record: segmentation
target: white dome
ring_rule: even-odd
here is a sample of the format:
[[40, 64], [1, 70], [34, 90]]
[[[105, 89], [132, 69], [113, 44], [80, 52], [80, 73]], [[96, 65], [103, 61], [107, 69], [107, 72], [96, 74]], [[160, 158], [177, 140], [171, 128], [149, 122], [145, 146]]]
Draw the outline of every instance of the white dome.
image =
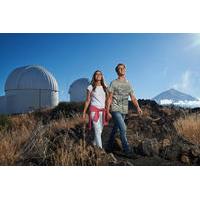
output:
[[86, 88], [89, 84], [90, 83], [88, 78], [81, 78], [79, 79], [74, 81], [70, 86], [69, 90], [69, 94], [72, 93], [73, 90], [77, 90], [75, 91], [79, 90], [78, 91], [83, 88]]
[[56, 80], [50, 72], [49, 72], [43, 67], [39, 65], [30, 65], [26, 66], [17, 68], [11, 72], [6, 81], [5, 87], [5, 91], [14, 90], [33, 89], [40, 89], [47, 90], [58, 91], [58, 85]]
[[70, 86], [69, 91], [70, 97], [70, 101], [78, 102], [85, 101], [86, 97], [86, 94], [87, 88], [90, 82], [89, 83], [89, 79], [85, 78], [81, 78], [73, 82]]

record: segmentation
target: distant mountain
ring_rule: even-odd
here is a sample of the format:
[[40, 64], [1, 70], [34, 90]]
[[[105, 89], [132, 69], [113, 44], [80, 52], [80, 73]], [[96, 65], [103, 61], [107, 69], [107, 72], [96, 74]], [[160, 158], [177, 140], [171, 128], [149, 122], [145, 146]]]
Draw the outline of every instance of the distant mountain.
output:
[[164, 102], [169, 103], [174, 103], [182, 101], [198, 101], [198, 99], [194, 97], [193, 97], [190, 95], [186, 94], [174, 89], [169, 89], [171, 90], [168, 90], [164, 92], [163, 92], [152, 99], [154, 100], [158, 103], [160, 104], [164, 104]]

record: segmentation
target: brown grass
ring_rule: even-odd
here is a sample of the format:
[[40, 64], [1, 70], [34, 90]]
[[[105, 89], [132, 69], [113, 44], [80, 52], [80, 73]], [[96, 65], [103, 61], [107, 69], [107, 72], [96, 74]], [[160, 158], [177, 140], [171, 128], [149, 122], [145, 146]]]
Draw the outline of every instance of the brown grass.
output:
[[73, 128], [77, 125], [82, 124], [84, 123], [82, 117], [79, 115], [77, 115], [77, 116], [71, 119], [67, 118], [63, 117], [65, 116], [60, 116], [62, 117], [58, 120], [55, 120], [51, 121], [50, 125], [53, 130], [63, 129], [70, 130], [68, 129]]
[[0, 131], [0, 165], [14, 165], [18, 162], [17, 161], [21, 159], [21, 147], [30, 136], [30, 135], [34, 128], [36, 124], [36, 122], [31, 116], [27, 115], [22, 115], [20, 116], [14, 116], [11, 118], [12, 126], [11, 128]]
[[183, 136], [188, 140], [194, 144], [200, 145], [200, 115], [198, 114], [193, 114], [189, 115], [189, 114], [184, 117], [178, 119], [174, 124], [177, 131], [177, 132]]
[[52, 158], [53, 160], [53, 164], [56, 165], [75, 165], [88, 166], [103, 165], [107, 165], [108, 161], [108, 158], [105, 152], [102, 150], [96, 147], [95, 148], [91, 146], [87, 146], [84, 140], [80, 140], [78, 144], [74, 144], [71, 140], [70, 144], [68, 141], [64, 140], [64, 141], [61, 147], [57, 147], [57, 148]]
[[106, 165], [109, 161], [106, 153], [102, 150], [98, 148], [88, 145], [84, 139], [84, 138], [76, 140], [80, 135], [78, 137], [74, 131], [75, 139], [71, 138], [68, 133], [71, 129], [76, 130], [77, 125], [79, 128], [83, 126], [83, 121], [80, 115], [75, 115], [71, 118], [66, 118], [60, 115], [61, 119], [53, 120], [46, 124], [42, 123], [41, 119], [37, 119], [34, 115], [28, 114], [23, 114], [25, 115], [11, 116], [12, 127], [8, 129], [4, 129], [0, 131], [0, 165]]

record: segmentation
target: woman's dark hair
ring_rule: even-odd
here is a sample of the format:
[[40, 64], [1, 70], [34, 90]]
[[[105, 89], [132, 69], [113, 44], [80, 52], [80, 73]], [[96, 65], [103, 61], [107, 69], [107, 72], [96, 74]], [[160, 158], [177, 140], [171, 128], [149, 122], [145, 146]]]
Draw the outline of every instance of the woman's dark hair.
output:
[[100, 70], [96, 70], [93, 75], [92, 78], [91, 83], [89, 84], [91, 84], [93, 88], [92, 91], [95, 91], [96, 87], [96, 85], [95, 76], [97, 72], [100, 72], [102, 76], [101, 83], [102, 86], [104, 91], [106, 94], [107, 96], [107, 88], [105, 84], [104, 78], [102, 72]]

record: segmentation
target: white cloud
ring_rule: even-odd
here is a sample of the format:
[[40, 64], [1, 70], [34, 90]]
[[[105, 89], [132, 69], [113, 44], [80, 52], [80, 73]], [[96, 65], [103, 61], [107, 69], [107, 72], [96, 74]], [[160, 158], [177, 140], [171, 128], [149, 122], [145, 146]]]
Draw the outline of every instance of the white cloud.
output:
[[195, 97], [200, 96], [200, 91], [199, 87], [200, 83], [200, 69], [198, 68], [191, 68], [186, 70], [185, 70], [180, 77], [180, 80], [177, 80], [177, 83], [173, 85], [172, 84], [172, 88], [176, 89], [182, 92], [186, 93]]
[[182, 74], [181, 79], [179, 83], [173, 85], [173, 89], [174, 88], [181, 91], [186, 92], [190, 91], [192, 89], [192, 85], [193, 81], [192, 82], [193, 73], [189, 70], [187, 70]]
[[192, 49], [200, 46], [200, 34], [199, 33], [194, 35], [193, 36], [193, 42], [184, 49], [188, 50], [191, 50]]
[[160, 101], [161, 106], [162, 105], [166, 105], [174, 103], [173, 102], [173, 101], [169, 99], [163, 99], [161, 100]]
[[163, 72], [163, 76], [166, 77], [168, 72], [169, 67], [164, 67]]
[[188, 107], [192, 108], [196, 107], [200, 107], [200, 101], [179, 101], [173, 104], [176, 105], [183, 107]]
[[198, 101], [181, 101], [173, 102], [173, 100], [168, 99], [164, 99], [160, 101], [160, 104], [163, 105], [169, 105], [171, 104], [182, 107], [190, 107], [188, 108], [200, 107], [200, 97]]

